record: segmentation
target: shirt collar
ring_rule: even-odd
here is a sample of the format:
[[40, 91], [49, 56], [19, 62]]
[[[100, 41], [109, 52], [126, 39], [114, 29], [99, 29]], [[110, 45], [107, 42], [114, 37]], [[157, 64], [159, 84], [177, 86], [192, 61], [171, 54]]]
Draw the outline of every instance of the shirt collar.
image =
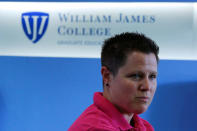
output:
[[100, 109], [104, 112], [111, 118], [113, 123], [118, 126], [121, 130], [128, 130], [132, 128], [133, 128], [126, 120], [123, 116], [118, 110], [110, 101], [105, 98], [101, 92], [96, 92], [94, 95], [94, 104]]

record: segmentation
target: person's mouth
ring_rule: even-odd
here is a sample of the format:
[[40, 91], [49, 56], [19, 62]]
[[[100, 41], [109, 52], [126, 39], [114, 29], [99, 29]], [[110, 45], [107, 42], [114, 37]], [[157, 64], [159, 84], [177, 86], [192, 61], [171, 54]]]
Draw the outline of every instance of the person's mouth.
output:
[[149, 97], [141, 96], [140, 97], [136, 97], [136, 100], [143, 103], [147, 103], [148, 102], [150, 98]]

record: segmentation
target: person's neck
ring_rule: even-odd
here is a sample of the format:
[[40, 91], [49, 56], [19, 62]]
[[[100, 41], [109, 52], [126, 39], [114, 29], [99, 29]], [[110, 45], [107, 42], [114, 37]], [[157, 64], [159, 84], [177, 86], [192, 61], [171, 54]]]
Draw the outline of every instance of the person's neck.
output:
[[[120, 108], [116, 107], [120, 112], [123, 116], [128, 122], [130, 124], [131, 121], [134, 114], [132, 113], [127, 113], [123, 112]], [[103, 96], [111, 102], [111, 98], [110, 97], [106, 92], [105, 90], [103, 93]]]
[[126, 119], [129, 124], [130, 124], [130, 123], [132, 119], [134, 114], [132, 112], [131, 114], [123, 113], [123, 117]]

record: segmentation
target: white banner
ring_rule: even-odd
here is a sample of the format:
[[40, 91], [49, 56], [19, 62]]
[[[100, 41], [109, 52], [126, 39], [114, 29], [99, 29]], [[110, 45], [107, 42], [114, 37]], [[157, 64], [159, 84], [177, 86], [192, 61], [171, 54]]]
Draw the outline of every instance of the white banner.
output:
[[74, 3], [60, 2], [56, 3], [50, 2], [51, 3], [43, 2], [36, 3], [26, 2], [0, 2], [0, 55], [15, 56], [30, 56], [53, 57], [83, 57], [96, 58], [100, 57], [100, 53], [103, 40], [118, 33], [127, 32], [136, 32], [143, 33], [155, 41], [160, 47], [160, 59], [190, 59], [197, 60], [197, 36], [197, 10], [196, 3], [131, 3], [84, 3]]

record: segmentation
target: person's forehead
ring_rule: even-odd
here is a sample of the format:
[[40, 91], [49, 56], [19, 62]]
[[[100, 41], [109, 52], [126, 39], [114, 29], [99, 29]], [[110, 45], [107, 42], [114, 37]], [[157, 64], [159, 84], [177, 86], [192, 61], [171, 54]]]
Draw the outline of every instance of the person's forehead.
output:
[[137, 51], [133, 51], [135, 52], [128, 53], [127, 56], [125, 63], [123, 66], [128, 64], [131, 65], [150, 65], [157, 66], [157, 62], [156, 57], [154, 53], [145, 53]]
[[156, 58], [154, 59], [157, 60], [155, 54], [152, 52], [147, 53], [139, 51], [131, 51], [127, 53], [126, 56], [126, 60], [128, 60], [131, 56], [133, 60], [139, 60], [139, 58], [148, 57]]

